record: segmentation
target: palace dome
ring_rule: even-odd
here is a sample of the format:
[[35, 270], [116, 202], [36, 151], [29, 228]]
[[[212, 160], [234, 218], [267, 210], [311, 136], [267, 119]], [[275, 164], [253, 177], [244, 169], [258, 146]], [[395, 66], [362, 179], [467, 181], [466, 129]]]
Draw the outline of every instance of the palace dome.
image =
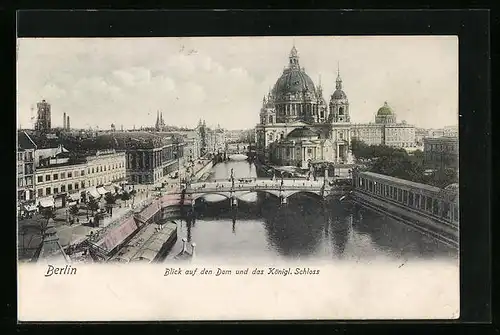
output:
[[388, 102], [384, 102], [384, 105], [380, 108], [379, 109], [377, 113], [377, 116], [389, 116], [394, 114], [393, 110], [391, 109], [387, 103]]

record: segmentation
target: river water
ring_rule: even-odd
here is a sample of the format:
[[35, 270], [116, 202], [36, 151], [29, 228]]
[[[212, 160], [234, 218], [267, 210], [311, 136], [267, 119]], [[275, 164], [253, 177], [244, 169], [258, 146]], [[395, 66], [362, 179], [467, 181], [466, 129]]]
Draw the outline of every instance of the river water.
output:
[[[260, 193], [250, 202], [240, 201], [237, 209], [231, 209], [227, 199], [219, 202], [209, 202], [197, 207], [197, 217], [193, 222], [179, 221], [178, 240], [171, 252], [170, 258], [182, 248], [182, 238], [187, 237], [189, 241], [196, 243], [196, 260], [216, 261], [244, 261], [248, 259], [259, 260], [265, 263], [284, 260], [322, 260], [337, 259], [357, 261], [385, 260], [406, 262], [412, 260], [433, 260], [458, 263], [458, 251], [439, 242], [399, 222], [350, 202], [329, 201], [325, 202], [313, 196], [298, 194], [291, 196], [287, 205], [282, 206], [277, 198]], [[215, 165], [208, 180], [228, 178], [233, 168], [235, 178], [257, 177], [256, 165], [243, 161], [231, 161]]]

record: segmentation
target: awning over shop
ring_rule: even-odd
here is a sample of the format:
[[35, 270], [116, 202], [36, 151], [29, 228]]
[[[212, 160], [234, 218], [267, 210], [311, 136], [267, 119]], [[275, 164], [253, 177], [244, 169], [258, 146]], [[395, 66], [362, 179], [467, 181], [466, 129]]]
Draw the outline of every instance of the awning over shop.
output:
[[101, 196], [97, 191], [95, 187], [91, 187], [86, 190], [89, 195], [95, 198], [99, 198]]
[[45, 197], [47, 198], [43, 198], [39, 199], [39, 205], [42, 207], [54, 207], [55, 205], [53, 197]]
[[96, 191], [97, 189], [97, 192], [101, 195], [103, 195], [109, 192], [103, 187], [97, 187]]
[[114, 193], [115, 193], [115, 187], [112, 185], [106, 185], [108, 186], [104, 186], [104, 188], [107, 192]]
[[123, 188], [119, 185], [114, 183], [110, 186], [114, 186], [112, 187], [120, 189]]
[[80, 194], [79, 192], [75, 193], [72, 193], [68, 195], [68, 198], [74, 201], [76, 201], [80, 200], [81, 195]]
[[36, 211], [37, 209], [38, 208], [34, 205], [25, 205], [24, 207], [26, 211]]

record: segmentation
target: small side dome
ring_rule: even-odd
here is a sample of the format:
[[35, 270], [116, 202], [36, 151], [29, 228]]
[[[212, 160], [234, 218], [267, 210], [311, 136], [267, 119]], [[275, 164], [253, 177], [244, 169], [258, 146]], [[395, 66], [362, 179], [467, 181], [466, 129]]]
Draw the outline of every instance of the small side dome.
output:
[[347, 97], [344, 91], [339, 89], [335, 91], [332, 96], [332, 99], [339, 100], [343, 99], [347, 99]]
[[384, 105], [380, 108], [379, 109], [377, 113], [377, 116], [387, 116], [392, 115], [394, 114], [392, 109], [389, 106], [387, 102], [384, 102]]

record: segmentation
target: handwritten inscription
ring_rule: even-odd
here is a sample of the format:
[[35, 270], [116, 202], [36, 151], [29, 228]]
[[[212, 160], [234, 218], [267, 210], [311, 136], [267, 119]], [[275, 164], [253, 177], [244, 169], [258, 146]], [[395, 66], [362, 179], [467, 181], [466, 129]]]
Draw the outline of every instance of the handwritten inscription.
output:
[[45, 277], [48, 277], [54, 275], [76, 275], [77, 273], [77, 268], [70, 266], [72, 265], [67, 265], [63, 267], [55, 267], [52, 265], [48, 265], [47, 272], [46, 270]]

